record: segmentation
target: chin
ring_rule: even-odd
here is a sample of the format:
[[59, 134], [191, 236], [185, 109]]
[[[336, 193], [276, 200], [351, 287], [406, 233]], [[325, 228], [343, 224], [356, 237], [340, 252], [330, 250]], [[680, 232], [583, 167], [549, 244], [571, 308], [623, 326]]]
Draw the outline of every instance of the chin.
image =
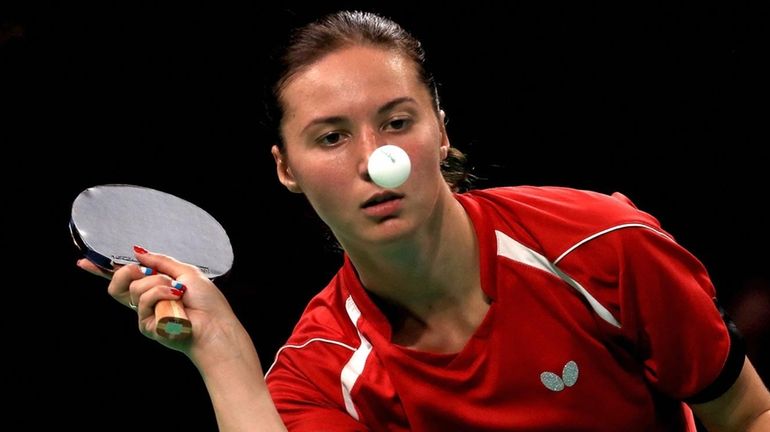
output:
[[414, 232], [414, 227], [406, 221], [398, 217], [391, 217], [381, 221], [375, 225], [366, 228], [360, 238], [366, 242], [381, 245], [397, 243], [413, 236]]

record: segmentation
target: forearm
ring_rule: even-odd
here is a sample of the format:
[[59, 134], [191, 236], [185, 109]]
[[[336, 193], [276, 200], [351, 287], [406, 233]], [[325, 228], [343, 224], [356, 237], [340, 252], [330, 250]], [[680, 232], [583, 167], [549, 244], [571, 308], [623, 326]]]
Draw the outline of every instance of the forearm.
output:
[[212, 402], [220, 431], [230, 432], [235, 431], [282, 431], [286, 430], [271, 399], [257, 353], [250, 338], [244, 329], [239, 325], [219, 335], [223, 339], [213, 343], [223, 345], [209, 350], [213, 355], [199, 355], [194, 361], [204, 380]]
[[241, 431], [282, 431], [286, 430], [275, 408], [263, 378], [258, 374], [247, 373], [248, 369], [237, 366], [222, 367], [221, 373], [210, 374], [206, 379], [206, 383], [212, 402], [220, 431], [226, 432]]

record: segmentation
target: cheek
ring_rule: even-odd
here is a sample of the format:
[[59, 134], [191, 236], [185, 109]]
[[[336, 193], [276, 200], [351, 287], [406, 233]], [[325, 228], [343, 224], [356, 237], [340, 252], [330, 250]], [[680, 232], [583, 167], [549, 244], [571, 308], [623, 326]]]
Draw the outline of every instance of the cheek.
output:
[[438, 157], [434, 152], [429, 152], [425, 151], [420, 158], [413, 162], [411, 176], [420, 184], [426, 186], [435, 182], [443, 179], [440, 168]]
[[325, 213], [339, 207], [338, 203], [342, 201], [348, 194], [344, 193], [352, 180], [351, 175], [345, 163], [337, 158], [320, 157], [316, 158], [309, 158], [296, 165], [295, 178], [310, 202], [317, 211]]
[[412, 166], [412, 175], [417, 175], [421, 177], [429, 176], [440, 172], [440, 138], [430, 134], [414, 145], [409, 150]]

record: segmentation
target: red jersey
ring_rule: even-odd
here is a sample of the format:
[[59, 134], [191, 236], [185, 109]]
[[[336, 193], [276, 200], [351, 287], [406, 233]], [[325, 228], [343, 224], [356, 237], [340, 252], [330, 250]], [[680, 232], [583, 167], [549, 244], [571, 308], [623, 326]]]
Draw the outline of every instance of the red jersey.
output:
[[514, 187], [474, 191], [455, 196], [472, 219], [479, 244], [481, 287], [492, 301], [486, 317], [461, 351], [450, 355], [422, 352], [392, 344], [390, 323], [367, 294], [348, 258], [334, 278], [309, 304], [285, 346], [280, 349], [266, 377], [273, 399], [289, 431], [408, 431], [632, 431], [694, 430], [689, 411], [681, 400], [700, 393], [723, 373], [731, 345], [728, 329], [714, 303], [715, 291], [702, 264], [661, 229], [656, 219], [634, 207], [625, 197], [563, 188]]

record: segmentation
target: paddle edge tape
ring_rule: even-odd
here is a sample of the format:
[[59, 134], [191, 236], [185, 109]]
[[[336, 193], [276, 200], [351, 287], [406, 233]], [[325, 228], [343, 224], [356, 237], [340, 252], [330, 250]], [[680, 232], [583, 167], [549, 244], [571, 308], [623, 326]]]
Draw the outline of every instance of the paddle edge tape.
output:
[[110, 272], [114, 271], [113, 263], [112, 259], [96, 252], [88, 247], [84, 242], [80, 235], [73, 219], [70, 219], [69, 225], [69, 230], [75, 246], [83, 253], [84, 257], [102, 269]]

